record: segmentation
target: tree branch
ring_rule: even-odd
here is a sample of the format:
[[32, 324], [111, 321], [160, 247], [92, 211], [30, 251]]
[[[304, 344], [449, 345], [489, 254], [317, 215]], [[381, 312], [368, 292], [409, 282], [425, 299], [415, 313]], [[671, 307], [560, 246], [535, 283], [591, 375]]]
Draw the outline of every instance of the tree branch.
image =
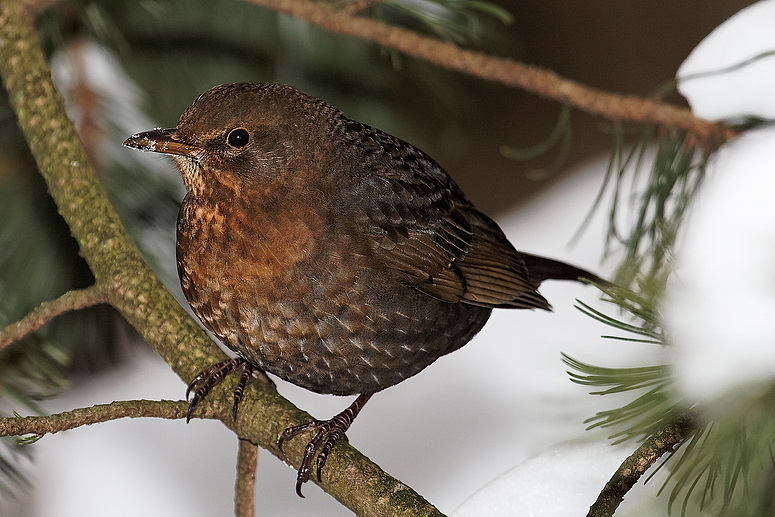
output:
[[97, 423], [124, 418], [133, 418], [148, 417], [170, 419], [185, 418], [188, 402], [163, 400], [158, 401], [146, 400], [131, 400], [129, 401], [116, 401], [109, 404], [103, 404], [45, 416], [21, 416], [0, 418], [0, 436], [19, 436], [30, 434], [41, 436]]
[[[17, 0], [0, 0], [0, 74], [19, 125], [51, 194], [98, 283], [111, 285], [110, 302], [182, 379], [188, 380], [201, 370], [225, 357], [164, 287], [158, 278], [147, 266], [126, 232], [88, 162], [86, 154], [65, 112], [64, 105], [51, 80], [50, 73], [25, 4]], [[348, 444], [339, 444], [329, 457], [321, 486], [343, 504], [359, 515], [374, 516], [401, 515], [441, 515], [434, 507], [410, 488], [390, 476]], [[240, 418], [235, 423], [229, 415], [231, 384], [225, 383], [209, 395], [207, 407], [218, 407], [217, 417], [240, 436], [262, 446], [298, 468], [302, 454], [301, 439], [287, 444], [287, 458], [276, 449], [276, 441], [283, 428], [308, 422], [312, 418], [271, 389], [251, 387], [241, 405]]]
[[649, 438], [630, 456], [626, 459], [605, 486], [588, 512], [587, 517], [612, 517], [626, 494], [649, 468], [664, 454], [670, 452], [696, 428], [696, 415], [690, 411], [681, 415], [674, 421], [655, 433]]
[[712, 150], [737, 134], [733, 129], [695, 116], [688, 110], [657, 100], [603, 91], [562, 77], [551, 70], [462, 48], [412, 31], [360, 16], [348, 9], [336, 9], [327, 3], [304, 0], [246, 0], [251, 3], [293, 16], [336, 33], [357, 37], [449, 69], [524, 90], [571, 106], [584, 112], [611, 120], [655, 124], [661, 127], [682, 129], [693, 135], [697, 142], [706, 149]]
[[236, 517], [254, 517], [255, 513], [255, 485], [258, 456], [258, 446], [249, 441], [244, 439], [239, 439], [239, 443], [235, 492], [235, 513]]
[[108, 302], [110, 298], [110, 291], [107, 286], [96, 284], [84, 289], [78, 289], [69, 291], [58, 298], [43, 303], [20, 320], [9, 325], [0, 331], [0, 349], [22, 338], [28, 334], [37, 330], [49, 321], [62, 313]]

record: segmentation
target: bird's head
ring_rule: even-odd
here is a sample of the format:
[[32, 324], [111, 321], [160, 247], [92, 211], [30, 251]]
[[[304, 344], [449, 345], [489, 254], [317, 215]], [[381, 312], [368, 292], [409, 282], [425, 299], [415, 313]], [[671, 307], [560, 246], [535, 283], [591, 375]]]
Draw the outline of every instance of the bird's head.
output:
[[236, 83], [217, 86], [200, 95], [182, 114], [176, 127], [142, 132], [132, 136], [124, 142], [125, 146], [136, 149], [167, 154], [173, 157], [182, 174], [184, 183], [189, 195], [196, 197], [224, 188], [238, 194], [244, 190], [267, 189], [272, 185], [292, 182], [298, 174], [315, 174], [321, 171], [331, 135], [339, 118], [338, 110], [289, 86], [272, 83]]

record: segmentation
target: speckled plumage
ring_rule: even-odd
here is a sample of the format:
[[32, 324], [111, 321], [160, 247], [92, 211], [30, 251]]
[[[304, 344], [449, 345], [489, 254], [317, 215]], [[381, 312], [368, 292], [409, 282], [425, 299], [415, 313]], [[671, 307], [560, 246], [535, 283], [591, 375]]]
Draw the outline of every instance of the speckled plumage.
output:
[[[183, 113], [176, 128], [143, 133], [129, 138], [127, 146], [173, 155], [188, 190], [180, 211], [177, 229], [177, 261], [183, 291], [195, 314], [222, 342], [252, 366], [316, 392], [343, 395], [375, 393], [416, 374], [438, 358], [463, 346], [483, 327], [494, 307], [550, 309], [548, 302], [535, 290], [547, 278], [600, 280], [594, 275], [563, 263], [517, 252], [494, 222], [477, 210], [442, 168], [422, 151], [388, 134], [347, 118], [338, 110], [291, 87], [270, 83], [244, 83], [219, 86], [204, 93]], [[341, 436], [361, 406], [357, 407], [343, 429], [327, 421]], [[327, 434], [321, 440], [329, 450], [333, 443]]]

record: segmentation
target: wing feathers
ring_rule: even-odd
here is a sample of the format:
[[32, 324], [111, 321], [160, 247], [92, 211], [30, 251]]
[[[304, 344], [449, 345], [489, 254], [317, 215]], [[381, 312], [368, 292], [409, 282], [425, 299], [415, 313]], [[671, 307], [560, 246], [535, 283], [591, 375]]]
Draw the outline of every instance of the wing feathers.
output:
[[444, 170], [426, 154], [410, 145], [380, 131], [351, 121], [350, 126], [357, 126], [357, 137], [360, 142], [369, 141], [369, 152], [359, 156], [370, 171], [368, 175], [356, 177], [348, 187], [355, 190], [349, 198], [358, 200], [351, 208], [358, 216], [351, 222], [367, 233], [372, 250], [388, 269], [396, 272], [400, 280], [433, 297], [449, 302], [459, 302], [486, 307], [550, 308], [549, 304], [536, 290], [539, 283], [531, 277], [521, 254], [511, 245], [495, 222], [477, 211]]

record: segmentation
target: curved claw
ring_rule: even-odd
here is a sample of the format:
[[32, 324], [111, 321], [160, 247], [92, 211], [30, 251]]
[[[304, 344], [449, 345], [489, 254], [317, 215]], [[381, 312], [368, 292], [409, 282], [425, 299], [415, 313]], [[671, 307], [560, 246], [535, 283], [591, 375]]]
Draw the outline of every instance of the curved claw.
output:
[[[304, 497], [301, 490], [303, 484], [309, 481], [312, 460], [316, 455], [322, 444], [324, 450], [330, 451], [338, 440], [344, 433], [336, 429], [337, 421], [334, 419], [326, 421], [316, 421], [286, 429], [280, 439], [288, 439], [304, 431], [311, 429], [317, 429], [315, 435], [308, 443], [305, 448], [303, 459], [297, 473], [296, 492], [299, 497]], [[318, 482], [321, 479], [320, 474], [322, 468], [320, 455], [318, 455], [317, 462], [317, 472]], [[324, 465], [326, 459], [324, 456], [322, 459]]]
[[305, 431], [318, 428], [318, 431], [313, 439], [309, 442], [305, 448], [305, 453], [301, 465], [298, 470], [297, 474], [296, 491], [297, 495], [303, 498], [304, 496], [301, 490], [303, 484], [309, 480], [309, 469], [312, 457], [313, 457], [317, 448], [315, 444], [316, 440], [319, 441], [322, 431], [322, 426], [327, 422], [322, 422], [314, 419], [312, 422], [291, 427], [285, 429], [278, 439], [277, 445], [280, 451], [284, 453], [283, 448], [284, 442]]
[[287, 428], [283, 432], [278, 439], [277, 444], [280, 452], [284, 452], [283, 449], [283, 443], [299, 434], [308, 430], [313, 429], [317, 427], [323, 423], [323, 422], [317, 420], [313, 420], [313, 421], [303, 424]]
[[193, 378], [191, 382], [187, 386], [185, 396], [186, 400], [188, 400], [192, 390], [195, 386], [201, 382], [204, 377], [205, 372], [210, 368], [202, 371]]
[[236, 419], [237, 409], [240, 401], [241, 401], [245, 386], [252, 375], [257, 369], [244, 359], [239, 357], [229, 359], [212, 365], [201, 372], [188, 384], [186, 392], [186, 398], [190, 400], [186, 415], [186, 421], [189, 422], [198, 403], [202, 401], [213, 388], [223, 381], [226, 376], [235, 370], [240, 367], [244, 368], [243, 372], [237, 385], [234, 392], [234, 405], [232, 409], [232, 413]]
[[355, 418], [372, 394], [362, 394], [345, 410], [329, 420], [323, 421], [314, 420], [308, 423], [286, 428], [277, 440], [278, 447], [283, 453], [283, 443], [299, 434], [314, 429], [315, 434], [305, 447], [303, 459], [297, 473], [296, 492], [298, 496], [303, 497], [301, 486], [309, 480], [312, 461], [316, 456], [316, 470], [317, 480], [321, 481], [322, 470], [329, 454], [338, 441], [346, 438], [345, 434]]

